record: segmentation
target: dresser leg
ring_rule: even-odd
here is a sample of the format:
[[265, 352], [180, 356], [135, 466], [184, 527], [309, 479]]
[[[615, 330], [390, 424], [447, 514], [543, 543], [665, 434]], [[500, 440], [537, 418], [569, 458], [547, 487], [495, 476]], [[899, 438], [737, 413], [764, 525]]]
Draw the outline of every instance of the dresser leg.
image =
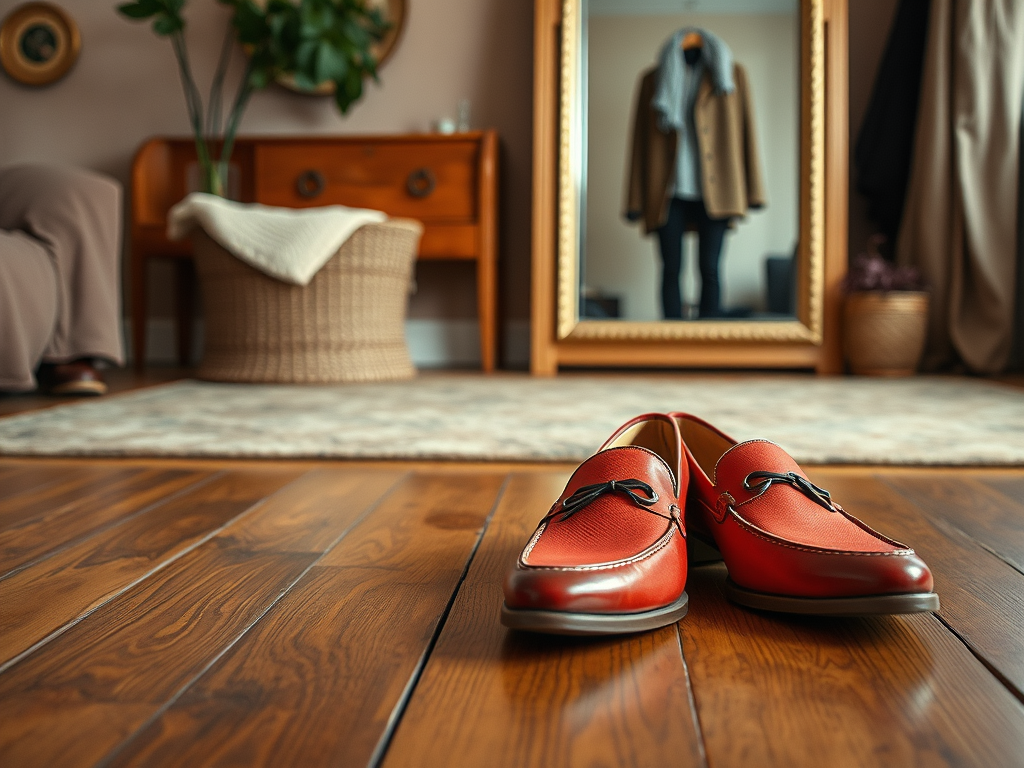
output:
[[493, 260], [485, 256], [477, 261], [477, 271], [478, 311], [479, 320], [482, 370], [488, 373], [492, 372], [496, 369], [497, 346], [497, 297], [496, 272]]

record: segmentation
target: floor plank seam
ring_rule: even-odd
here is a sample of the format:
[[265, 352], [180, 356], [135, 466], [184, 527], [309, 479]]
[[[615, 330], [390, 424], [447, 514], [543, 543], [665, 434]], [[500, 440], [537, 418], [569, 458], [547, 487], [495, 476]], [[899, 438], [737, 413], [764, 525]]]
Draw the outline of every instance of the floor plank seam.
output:
[[1013, 570], [1019, 574], [1024, 576], [1024, 570], [1018, 564], [1002, 555], [984, 542], [979, 540], [966, 531], [952, 523], [944, 519], [929, 520], [935, 527], [949, 535], [959, 536], [967, 540], [990, 554], [1000, 562]]
[[689, 670], [683, 649], [680, 625], [677, 621], [675, 625], [677, 644], [683, 668], [688, 700], [690, 707], [691, 717], [697, 738], [697, 742], [702, 763], [705, 768], [709, 766], [702, 726], [700, 720]]
[[[352, 531], [375, 511], [382, 504], [410, 473], [403, 473], [396, 478], [388, 490], [358, 516], [289, 584], [269, 603], [265, 609], [199, 671], [191, 678], [134, 731], [124, 739], [100, 761], [96, 764], [96, 768], [105, 768], [139, 736], [161, 717], [193, 686], [198, 682], [228, 653], [289, 593]], [[300, 476], [260, 502], [262, 504], [306, 475]]]
[[201, 546], [234, 524], [257, 510], [274, 494], [269, 495], [244, 510], [220, 526], [210, 530], [206, 535], [148, 571], [128, 584], [112, 593], [100, 602], [74, 619], [59, 627], [25, 650], [0, 665], [0, 675], [5, 672], [100, 609], [112, 602], [136, 586]]
[[1024, 567], [1003, 555], [986, 543], [978, 539], [971, 534], [948, 519], [933, 517], [917, 502], [902, 492], [898, 487], [893, 485], [884, 478], [875, 476], [882, 484], [894, 491], [902, 498], [916, 507], [933, 526], [948, 534], [955, 534], [966, 539], [986, 551], [1000, 561], [1024, 576]]
[[200, 489], [204, 486], [226, 473], [223, 471], [217, 472], [206, 478], [202, 478], [191, 484], [153, 502], [126, 516], [120, 517], [71, 539], [0, 575], [0, 581], [13, 576], [91, 538], [120, 526], [164, 504], [171, 502], [187, 492], [192, 492]]
[[381, 737], [367, 764], [368, 768], [379, 768], [386, 755], [402, 717], [441, 635], [482, 542], [490, 527], [491, 522], [504, 496], [511, 478], [511, 473], [505, 477], [477, 538], [466, 560], [463, 570], [437, 623], [430, 639], [399, 698], [393, 708]]
[[[24, 489], [1, 500], [0, 504], [18, 503], [18, 496], [29, 496], [38, 492], [48, 486], [52, 486], [56, 484], [52, 479], [48, 479], [38, 486], [34, 486], [28, 489]], [[46, 515], [60, 516], [68, 513], [81, 503], [81, 498], [77, 498], [62, 505], [47, 510]], [[10, 526], [10, 529], [15, 529], [20, 525], [30, 522], [35, 518], [30, 517], [23, 520], [19, 520]], [[127, 481], [143, 472], [142, 468], [136, 470], [122, 480]], [[105, 478], [108, 483], [115, 483], [121, 481]]]
[[987, 661], [983, 654], [947, 620], [938, 613], [931, 614], [955, 637], [959, 640], [978, 661], [1024, 706], [1024, 692], [998, 670], [994, 665]]

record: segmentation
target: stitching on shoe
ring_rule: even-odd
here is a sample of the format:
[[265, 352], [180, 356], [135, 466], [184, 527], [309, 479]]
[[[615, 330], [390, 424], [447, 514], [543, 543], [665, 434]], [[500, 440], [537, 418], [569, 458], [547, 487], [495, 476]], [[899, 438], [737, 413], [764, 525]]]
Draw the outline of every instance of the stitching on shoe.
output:
[[548, 523], [542, 523], [532, 537], [527, 546], [523, 551], [520, 557], [520, 562], [524, 561], [532, 551], [540, 537], [546, 528]]
[[[530, 565], [524, 561], [536, 540], [532, 540], [530, 544], [520, 557], [518, 566], [535, 570], [571, 571], [586, 571], [605, 570], [627, 566], [646, 559], [668, 546], [676, 530], [675, 525], [670, 525], [667, 531], [659, 541], [646, 550], [627, 559], [594, 565], [576, 566], [544, 566]], [[535, 538], [539, 537], [539, 533]]]
[[[626, 445], [624, 446], [617, 446], [599, 451], [586, 459], [573, 471], [568, 480], [565, 487], [567, 488], [586, 463], [599, 454], [611, 451], [626, 450], [637, 450], [649, 454], [657, 459], [667, 471], [672, 481], [673, 491], [678, 499], [679, 493], [679, 479], [663, 457], [652, 450], [642, 446], [632, 445]], [[680, 474], [682, 470], [682, 462], [680, 462]]]
[[[810, 554], [856, 556], [909, 556], [917, 553], [911, 548], [907, 547], [900, 551], [888, 552], [858, 552], [821, 548], [789, 542], [777, 537], [757, 527], [745, 520], [733, 508], [731, 516], [745, 531], [773, 545], [779, 546]], [[710, 507], [701, 499], [696, 500], [710, 512]]]
[[753, 443], [763, 443], [774, 446], [786, 453], [778, 443], [762, 438], [758, 438], [736, 443], [720, 456], [715, 465], [713, 473], [712, 482], [715, 487], [718, 487], [717, 476], [718, 469], [722, 460], [738, 447], [742, 445], [747, 445]]

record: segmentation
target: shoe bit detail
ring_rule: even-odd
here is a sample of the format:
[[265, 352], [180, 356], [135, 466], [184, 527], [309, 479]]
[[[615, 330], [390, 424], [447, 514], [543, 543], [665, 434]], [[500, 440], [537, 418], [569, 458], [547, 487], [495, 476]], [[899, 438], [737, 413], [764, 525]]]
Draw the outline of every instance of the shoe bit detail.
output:
[[814, 614], [851, 615], [916, 612], [939, 609], [930, 570], [914, 550], [871, 529], [833, 500], [830, 493], [811, 482], [792, 458], [779, 446], [764, 439], [738, 443], [704, 421], [684, 413], [675, 413], [691, 475], [686, 524], [693, 534], [717, 546], [729, 571], [726, 593], [736, 602], [761, 609]]
[[[570, 496], [555, 505], [542, 522], [551, 520], [564, 521], [606, 493], [623, 492], [637, 505], [646, 508], [650, 513], [674, 522], [683, 538], [685, 534], [680, 507], [674, 503], [668, 506], [669, 515], [650, 508], [661, 499], [658, 494], [648, 483], [635, 479], [624, 480], [612, 480], [602, 483], [597, 483], [579, 488]], [[645, 496], [636, 494], [639, 489]]]
[[670, 624], [685, 615], [687, 606], [685, 528], [678, 496], [687, 489], [689, 471], [682, 454], [675, 422], [662, 414], [649, 414], [628, 422], [574, 472], [562, 493], [544, 516], [505, 581], [502, 623], [512, 628], [563, 634], [607, 634], [640, 631]]
[[[746, 476], [743, 481], [743, 486], [745, 490], [760, 494], [767, 490], [775, 483], [785, 483], [791, 485], [813, 501], [824, 507], [831, 512], [839, 511], [832, 500], [829, 492], [815, 485], [805, 478], [793, 472], [780, 473], [765, 471], [753, 471]], [[757, 482], [751, 483], [751, 479]]]

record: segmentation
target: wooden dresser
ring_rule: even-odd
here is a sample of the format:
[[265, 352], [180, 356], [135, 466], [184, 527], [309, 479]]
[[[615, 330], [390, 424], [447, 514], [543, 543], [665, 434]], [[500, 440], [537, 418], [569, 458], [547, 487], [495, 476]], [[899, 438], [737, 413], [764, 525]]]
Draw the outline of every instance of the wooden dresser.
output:
[[[231, 196], [241, 201], [296, 208], [337, 204], [381, 210], [393, 216], [419, 219], [425, 227], [418, 258], [475, 261], [482, 367], [487, 372], [495, 369], [497, 350], [497, 136], [492, 130], [448, 135], [431, 134], [292, 138], [239, 138], [232, 159]], [[152, 258], [173, 258], [178, 265], [178, 356], [184, 365], [191, 356], [191, 323], [194, 285], [189, 243], [170, 243], [165, 236], [167, 212], [195, 186], [189, 182], [196, 177], [196, 154], [191, 138], [154, 138], [145, 143], [136, 154], [132, 169], [131, 240], [133, 351], [136, 368], [145, 366], [148, 264]]]

